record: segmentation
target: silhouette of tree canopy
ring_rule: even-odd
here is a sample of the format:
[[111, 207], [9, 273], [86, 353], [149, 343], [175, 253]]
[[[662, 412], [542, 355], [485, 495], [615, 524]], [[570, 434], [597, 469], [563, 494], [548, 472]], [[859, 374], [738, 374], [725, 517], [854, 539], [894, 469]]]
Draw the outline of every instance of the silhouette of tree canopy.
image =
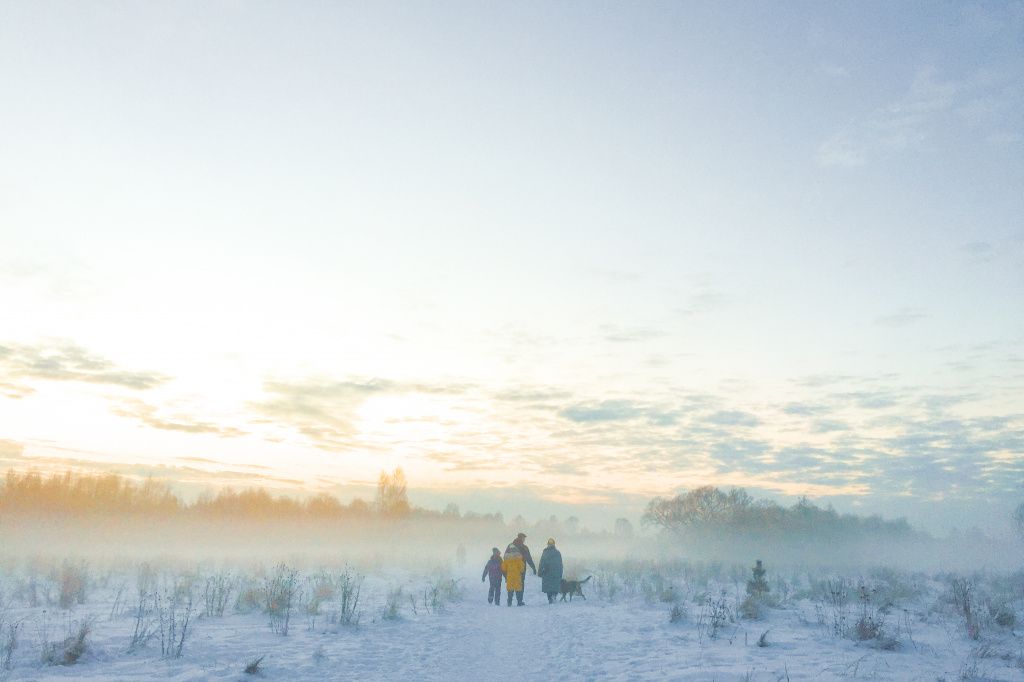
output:
[[29, 512], [40, 509], [49, 510], [63, 510], [69, 513], [80, 514], [98, 513], [107, 514], [164, 514], [178, 512], [182, 507], [180, 500], [173, 494], [167, 484], [149, 479], [138, 484], [115, 474], [94, 475], [56, 474], [45, 478], [37, 472], [29, 472], [21, 474], [9, 469], [5, 475], [3, 485], [0, 489], [0, 508], [8, 512]]
[[712, 486], [703, 486], [668, 499], [658, 497], [650, 501], [642, 520], [645, 525], [654, 526], [682, 535], [731, 537], [752, 535], [763, 536], [768, 535], [793, 538], [827, 537], [852, 539], [856, 537], [881, 536], [910, 538], [916, 535], [905, 519], [887, 521], [876, 515], [865, 517], [850, 514], [840, 515], [832, 507], [820, 508], [803, 496], [791, 507], [785, 508], [772, 501], [754, 499], [744, 489], [734, 488], [726, 492]]

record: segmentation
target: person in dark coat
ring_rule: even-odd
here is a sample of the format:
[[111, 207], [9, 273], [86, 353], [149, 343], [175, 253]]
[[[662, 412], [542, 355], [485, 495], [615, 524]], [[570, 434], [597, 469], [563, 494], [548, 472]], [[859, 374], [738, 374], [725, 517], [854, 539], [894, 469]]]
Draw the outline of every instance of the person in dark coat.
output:
[[555, 546], [555, 541], [552, 537], [547, 540], [547, 546], [542, 553], [537, 571], [537, 575], [542, 578], [542, 591], [547, 595], [549, 603], [555, 603], [555, 596], [559, 593], [563, 572], [563, 563], [561, 553]]
[[500, 606], [500, 594], [503, 574], [502, 573], [502, 556], [500, 551], [496, 546], [492, 550], [492, 555], [486, 564], [483, 571], [482, 578], [483, 583], [488, 577], [490, 581], [488, 596], [488, 602]]

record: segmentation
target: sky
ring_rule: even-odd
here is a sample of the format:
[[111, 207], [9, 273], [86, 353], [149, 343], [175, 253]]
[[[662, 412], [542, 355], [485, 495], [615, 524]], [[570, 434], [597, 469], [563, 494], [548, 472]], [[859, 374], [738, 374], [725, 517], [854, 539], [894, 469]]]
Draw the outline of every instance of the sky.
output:
[[735, 486], [788, 505], [802, 495], [843, 512], [903, 516], [925, 530], [1004, 528], [1024, 489], [1024, 2], [753, 2], [603, 3], [61, 2], [0, 0], [0, 469], [111, 471], [164, 478], [185, 491], [228, 485], [370, 497], [379, 471], [404, 468], [416, 504], [537, 517], [575, 515], [595, 529], [639, 516], [647, 501], [704, 485]]

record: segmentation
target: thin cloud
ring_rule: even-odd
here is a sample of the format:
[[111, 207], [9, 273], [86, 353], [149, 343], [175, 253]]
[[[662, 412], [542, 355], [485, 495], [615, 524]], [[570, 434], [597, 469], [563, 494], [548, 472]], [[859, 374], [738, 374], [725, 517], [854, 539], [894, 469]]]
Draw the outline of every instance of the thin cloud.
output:
[[35, 389], [26, 385], [0, 381], [0, 395], [13, 399], [21, 399], [35, 392]]
[[973, 241], [960, 246], [960, 250], [968, 256], [972, 260], [979, 262], [989, 262], [993, 259], [994, 253], [993, 245], [987, 241]]
[[21, 459], [24, 451], [24, 446], [20, 443], [10, 440], [0, 439], [0, 462], [12, 463]]
[[648, 327], [622, 327], [618, 325], [602, 325], [600, 329], [604, 340], [614, 343], [636, 343], [643, 342], [667, 336], [667, 332], [661, 330]]
[[716, 290], [709, 287], [702, 287], [701, 289], [688, 296], [683, 305], [675, 309], [676, 313], [684, 317], [689, 317], [711, 312], [724, 306], [728, 300], [724, 294]]
[[877, 316], [874, 320], [874, 324], [879, 326], [894, 327], [902, 327], [907, 326], [924, 319], [928, 317], [928, 313], [916, 308], [908, 308], [904, 307], [891, 314]]
[[5, 378], [3, 385], [7, 387], [6, 393], [21, 397], [31, 392], [32, 388], [24, 384], [24, 380], [67, 381], [120, 386], [135, 390], [146, 390], [154, 388], [169, 380], [166, 376], [153, 372], [132, 371], [118, 367], [111, 361], [72, 343], [63, 342], [52, 344], [30, 346], [26, 345], [0, 346], [0, 377]]
[[823, 420], [825, 419], [815, 421], [812, 427], [812, 432], [820, 434], [837, 432], [850, 430], [849, 426], [846, 422], [835, 420]]
[[829, 412], [831, 408], [825, 405], [818, 404], [798, 403], [789, 403], [782, 409], [785, 414], [796, 416], [817, 416]]
[[[356, 429], [353, 423], [356, 411], [365, 401], [374, 396], [416, 393], [439, 395], [462, 395], [473, 388], [467, 384], [440, 384], [399, 382], [378, 378], [337, 381], [312, 379], [296, 381], [268, 381], [264, 383], [265, 400], [253, 402], [250, 406], [273, 423], [293, 429], [306, 437], [318, 447], [329, 451], [346, 451], [360, 444], [356, 438]], [[375, 446], [363, 443], [370, 450]]]
[[722, 410], [714, 413], [707, 417], [706, 421], [712, 424], [724, 426], [756, 427], [762, 422], [757, 416], [751, 413], [739, 410]]
[[491, 395], [495, 400], [507, 402], [526, 403], [546, 403], [552, 401], [564, 400], [571, 397], [572, 393], [567, 391], [555, 388], [535, 387], [524, 387], [522, 388], [512, 388], [497, 392]]
[[815, 159], [820, 166], [853, 168], [866, 165], [872, 158], [916, 148], [957, 121], [952, 115], [957, 115], [961, 127], [983, 131], [982, 136], [1004, 131], [1003, 125], [1013, 125], [1014, 119], [1008, 114], [1014, 110], [1020, 96], [1005, 86], [1009, 76], [1001, 79], [981, 75], [959, 81], [943, 79], [934, 67], [918, 69], [905, 94], [827, 137], [818, 147]]
[[605, 400], [591, 403], [579, 403], [568, 406], [558, 411], [558, 415], [573, 422], [583, 424], [626, 421], [638, 419], [643, 419], [652, 424], [663, 426], [674, 424], [678, 418], [674, 411], [661, 409], [627, 400]]
[[127, 400], [110, 409], [113, 413], [126, 418], [135, 419], [152, 428], [163, 430], [200, 434], [210, 434], [225, 438], [245, 436], [246, 432], [234, 427], [220, 425], [196, 419], [187, 415], [177, 414], [162, 416], [159, 409], [155, 406], [136, 400]]

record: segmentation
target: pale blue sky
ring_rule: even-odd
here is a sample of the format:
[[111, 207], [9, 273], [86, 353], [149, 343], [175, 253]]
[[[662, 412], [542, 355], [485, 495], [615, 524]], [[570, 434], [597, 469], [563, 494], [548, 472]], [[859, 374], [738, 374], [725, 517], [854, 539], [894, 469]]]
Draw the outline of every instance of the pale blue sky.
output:
[[117, 468], [138, 461], [191, 484], [266, 475], [320, 489], [368, 483], [380, 468], [404, 465], [425, 502], [450, 498], [483, 511], [592, 514], [594, 524], [635, 512], [648, 497], [702, 484], [742, 485], [784, 501], [802, 492], [843, 509], [905, 515], [932, 528], [992, 523], [1024, 496], [1024, 75], [1022, 3], [416, 3], [0, 3], [0, 381], [0, 433], [10, 465], [61, 465], [69, 459]]

